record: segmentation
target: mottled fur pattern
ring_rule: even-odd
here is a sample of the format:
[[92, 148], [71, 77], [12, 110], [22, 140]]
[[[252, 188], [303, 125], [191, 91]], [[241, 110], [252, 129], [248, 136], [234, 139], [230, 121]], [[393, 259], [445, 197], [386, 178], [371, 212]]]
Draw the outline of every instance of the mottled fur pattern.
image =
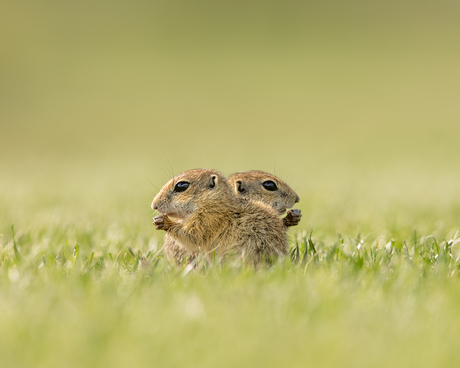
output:
[[[282, 215], [289, 208], [293, 207], [300, 200], [298, 195], [281, 179], [271, 174], [261, 171], [253, 170], [251, 171], [240, 172], [230, 175], [229, 182], [238, 198], [247, 199], [258, 200], [267, 204], [277, 211]], [[271, 181], [275, 183], [278, 188], [274, 191], [270, 191], [264, 188], [263, 183], [268, 181]]]
[[[261, 171], [253, 170], [251, 171], [240, 172], [230, 175], [229, 182], [238, 198], [242, 200], [252, 199], [261, 201], [269, 205], [281, 214], [285, 213], [287, 209], [293, 207], [300, 199], [293, 189], [285, 182], [279, 178], [271, 174]], [[302, 216], [300, 210], [289, 210], [287, 214], [283, 219], [283, 223], [287, 227], [298, 225]], [[263, 187], [263, 182], [272, 181], [276, 186], [277, 190], [270, 191]]]
[[191, 253], [179, 243], [170, 235], [166, 232], [164, 236], [164, 247], [163, 249], [165, 253], [168, 260], [173, 261], [179, 266], [185, 262], [189, 262], [193, 260], [197, 257], [199, 253]]
[[[163, 214], [153, 219], [157, 228], [165, 230], [168, 237], [164, 240], [173, 239], [165, 253], [173, 256], [180, 264], [186, 253], [173, 248], [181, 246], [193, 257], [200, 252], [209, 254], [214, 252], [219, 256], [231, 253], [236, 253], [253, 263], [258, 263], [261, 259], [276, 257], [287, 252], [286, 228], [277, 211], [263, 202], [250, 200], [238, 201], [230, 185], [225, 177], [217, 171], [204, 169], [196, 169], [187, 171], [179, 175], [166, 184], [152, 202], [152, 207]], [[176, 184], [183, 181], [190, 184], [187, 190], [178, 193], [174, 191]]]

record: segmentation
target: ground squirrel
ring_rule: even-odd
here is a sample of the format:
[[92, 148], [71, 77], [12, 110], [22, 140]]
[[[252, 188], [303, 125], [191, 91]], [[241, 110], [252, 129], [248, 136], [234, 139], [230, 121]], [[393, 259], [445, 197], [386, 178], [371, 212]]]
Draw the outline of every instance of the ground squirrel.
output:
[[169, 236], [179, 243], [190, 253], [202, 252], [208, 254], [212, 252], [219, 256], [234, 252], [241, 255], [250, 262], [257, 264], [260, 260], [275, 257], [287, 253], [287, 247], [286, 228], [277, 211], [263, 202], [251, 200], [239, 201], [226, 178], [220, 173], [214, 170], [204, 169], [194, 169], [183, 173], [170, 180], [161, 190], [152, 202], [152, 209], [160, 211], [161, 215], [154, 217], [154, 223], [157, 229], [166, 231]]
[[[238, 198], [258, 200], [268, 204], [277, 211], [280, 215], [285, 213], [287, 209], [292, 207], [300, 200], [298, 195], [281, 179], [271, 174], [261, 171], [253, 170], [251, 171], [240, 172], [230, 175], [229, 182]], [[294, 209], [289, 211], [283, 221], [286, 227], [295, 226], [300, 222], [301, 216], [300, 210]]]
[[[299, 202], [299, 197], [286, 183], [279, 178], [271, 174], [261, 171], [253, 170], [255, 171], [238, 172], [229, 177], [229, 182], [237, 197], [243, 200], [254, 199], [261, 201], [268, 204], [280, 214], [282, 214], [289, 208], [293, 207], [295, 203]], [[198, 253], [191, 253], [166, 232], [164, 239], [164, 250], [166, 255], [169, 260], [174, 261], [179, 265], [186, 259], [191, 260], [195, 258]], [[287, 215], [282, 219], [285, 227], [295, 226], [299, 223], [301, 216], [300, 210], [295, 209], [288, 211]]]

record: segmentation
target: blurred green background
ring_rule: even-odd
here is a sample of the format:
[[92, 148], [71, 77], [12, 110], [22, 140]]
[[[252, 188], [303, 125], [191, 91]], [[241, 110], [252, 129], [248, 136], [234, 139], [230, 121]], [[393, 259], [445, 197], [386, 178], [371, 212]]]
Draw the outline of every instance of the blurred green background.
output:
[[396, 233], [400, 230], [447, 233], [458, 226], [460, 207], [459, 141], [460, 133], [460, 29], [458, 25], [459, 3], [455, 1], [208, 1], [14, 1], [3, 1], [0, 25], [0, 125], [1, 202], [5, 221], [25, 226], [25, 212], [38, 221], [57, 208], [74, 216], [72, 221], [111, 216], [121, 222], [120, 213], [145, 219], [145, 232], [151, 231], [149, 203], [158, 190], [172, 175], [194, 167], [211, 167], [227, 173], [253, 169], [267, 170], [286, 180], [299, 193], [304, 217], [301, 228], [327, 233]]
[[[313, 1], [146, 1], [50, 1], [2, 0], [0, 15], [0, 365], [7, 367], [99, 367], [103, 366], [216, 367], [254, 366], [275, 367], [457, 367], [460, 317], [459, 254], [460, 204], [460, 2], [454, 0], [388, 1], [333, 0]], [[291, 245], [298, 239], [313, 231], [311, 252], [298, 263], [287, 258], [271, 268], [255, 270], [226, 264], [202, 265], [195, 273], [171, 266], [159, 253], [162, 233], [153, 229], [151, 199], [173, 175], [195, 167], [215, 168], [226, 174], [251, 169], [270, 171], [287, 181], [300, 194], [301, 225], [289, 230]]]

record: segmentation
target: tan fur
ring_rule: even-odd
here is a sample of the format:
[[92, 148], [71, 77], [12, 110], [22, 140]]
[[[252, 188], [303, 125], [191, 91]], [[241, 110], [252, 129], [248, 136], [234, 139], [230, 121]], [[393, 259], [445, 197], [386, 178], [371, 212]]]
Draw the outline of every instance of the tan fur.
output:
[[[246, 199], [258, 200], [268, 204], [280, 214], [284, 214], [288, 208], [292, 207], [301, 200], [298, 195], [281, 179], [271, 174], [261, 171], [253, 170], [251, 171], [240, 172], [230, 175], [229, 182], [238, 198]], [[301, 216], [300, 210], [289, 210], [283, 221], [286, 227], [295, 226], [299, 223]], [[278, 188], [274, 191], [270, 191], [264, 188], [263, 183], [267, 181], [271, 181], [275, 183]]]
[[[285, 212], [287, 208], [289, 208], [299, 201], [298, 195], [283, 181], [279, 178], [271, 174], [261, 171], [253, 171], [239, 172], [234, 174], [229, 178], [229, 182], [234, 191], [235, 195], [240, 199], [244, 200], [251, 199], [257, 199], [269, 204], [281, 214]], [[199, 253], [191, 253], [166, 232], [164, 239], [164, 250], [167, 258], [179, 265], [183, 263], [187, 260], [190, 261], [196, 258]], [[289, 210], [286, 216], [282, 219], [286, 229], [290, 226], [296, 226], [299, 222], [301, 218], [300, 210]], [[263, 187], [262, 183], [267, 180], [272, 180], [277, 184], [278, 190], [270, 192]], [[246, 190], [241, 193], [241, 186]]]
[[[237, 200], [232, 188], [225, 177], [217, 171], [205, 169], [196, 169], [184, 172], [168, 182], [154, 199], [152, 203], [152, 208], [158, 210], [162, 215], [155, 217], [154, 222], [157, 228], [165, 230], [168, 237], [185, 248], [194, 257], [199, 251], [208, 254], [215, 252], [218, 257], [233, 252], [243, 256], [251, 262], [256, 264], [261, 260], [279, 256], [287, 253], [287, 247], [286, 228], [279, 216], [278, 212], [263, 202], [250, 200], [242, 201]], [[175, 185], [183, 180], [191, 184], [187, 190], [182, 192], [174, 192]], [[168, 250], [169, 254], [180, 259], [184, 255], [180, 252]]]

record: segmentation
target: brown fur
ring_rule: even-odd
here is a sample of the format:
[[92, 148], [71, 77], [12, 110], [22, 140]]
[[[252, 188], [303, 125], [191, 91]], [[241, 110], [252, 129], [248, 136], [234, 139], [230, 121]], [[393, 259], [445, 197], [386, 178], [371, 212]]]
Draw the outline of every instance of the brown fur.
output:
[[[285, 213], [287, 209], [292, 207], [301, 200], [298, 195], [281, 179], [271, 174], [261, 171], [253, 170], [251, 171], [240, 172], [230, 175], [229, 182], [238, 198], [245, 199], [259, 200], [269, 205], [281, 214]], [[283, 222], [286, 227], [295, 226], [300, 222], [301, 216], [300, 210], [289, 210]], [[263, 183], [267, 181], [271, 181], [275, 183], [278, 188], [274, 191], [270, 191], [264, 188]]]
[[[154, 199], [152, 203], [152, 208], [158, 210], [162, 215], [155, 217], [154, 222], [157, 228], [165, 230], [169, 237], [182, 246], [194, 257], [199, 251], [208, 254], [214, 252], [219, 256], [234, 252], [243, 256], [256, 265], [260, 260], [279, 256], [287, 253], [287, 243], [285, 226], [279, 217], [279, 213], [263, 202], [250, 200], [242, 201], [237, 200], [232, 188], [225, 177], [217, 171], [204, 169], [196, 169], [184, 172], [168, 182]], [[187, 190], [182, 192], [174, 192], [175, 185], [183, 180], [190, 184]], [[182, 253], [169, 252], [177, 257], [182, 260]]]
[[[235, 173], [229, 178], [229, 182], [235, 194], [241, 200], [256, 199], [271, 205], [276, 210], [281, 214], [300, 200], [298, 196], [284, 181], [273, 175], [265, 172], [253, 170], [255, 171], [250, 171]], [[191, 253], [167, 233], [164, 235], [164, 250], [168, 259], [179, 265], [183, 263], [187, 260], [190, 261], [196, 258], [199, 253]], [[300, 210], [289, 210], [286, 216], [282, 219], [285, 227], [296, 226], [299, 222], [301, 218]], [[265, 180], [272, 180], [277, 184], [278, 190], [272, 192], [265, 189], [262, 184]], [[246, 190], [242, 192], [238, 189], [242, 187]]]

